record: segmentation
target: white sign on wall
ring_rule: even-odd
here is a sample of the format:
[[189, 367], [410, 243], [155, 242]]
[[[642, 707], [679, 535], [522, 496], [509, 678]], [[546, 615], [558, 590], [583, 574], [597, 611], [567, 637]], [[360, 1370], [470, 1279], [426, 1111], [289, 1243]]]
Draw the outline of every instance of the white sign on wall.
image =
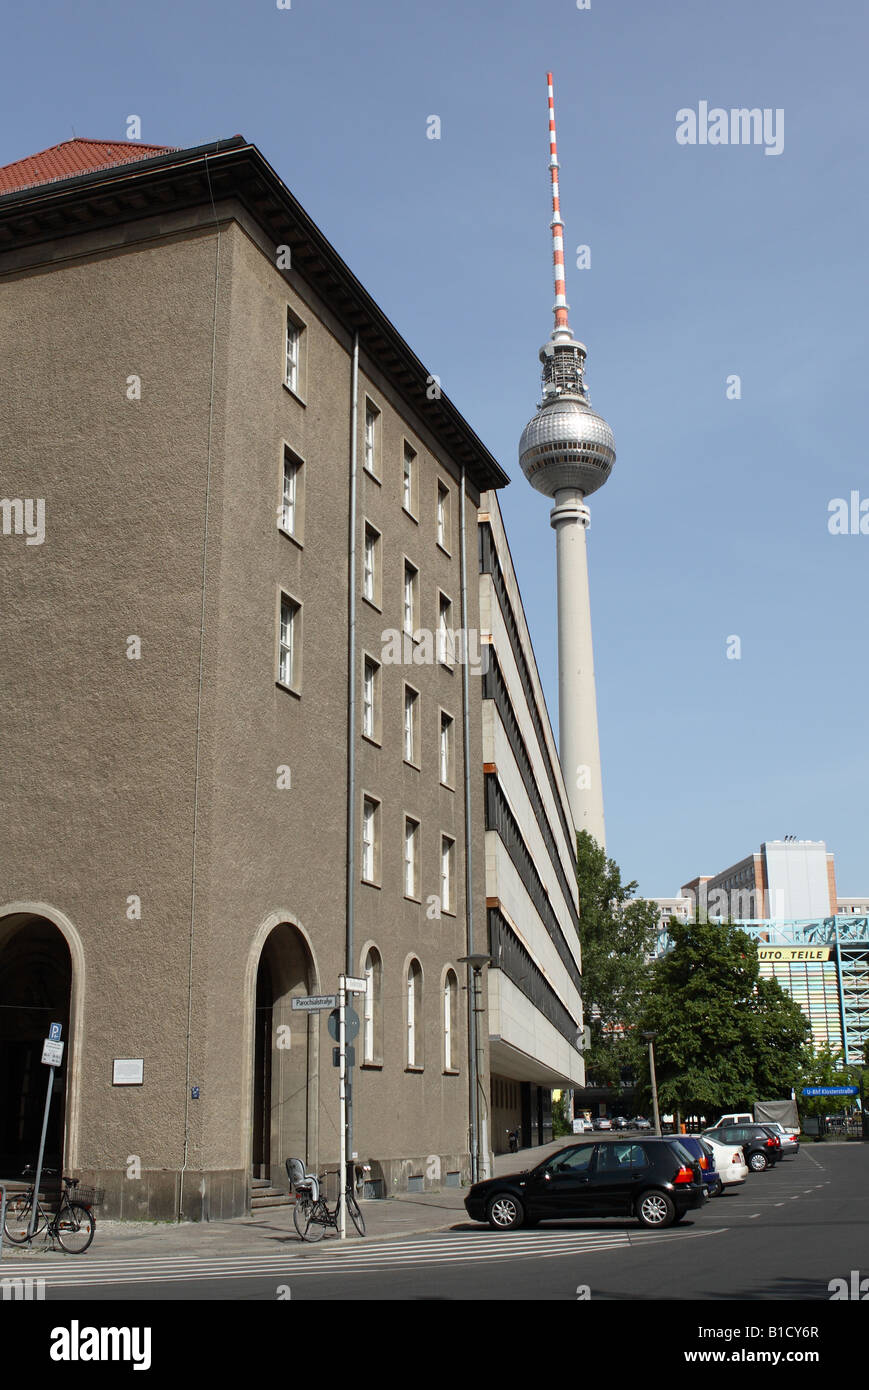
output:
[[144, 1063], [143, 1059], [113, 1059], [113, 1085], [143, 1085], [143, 1077]]

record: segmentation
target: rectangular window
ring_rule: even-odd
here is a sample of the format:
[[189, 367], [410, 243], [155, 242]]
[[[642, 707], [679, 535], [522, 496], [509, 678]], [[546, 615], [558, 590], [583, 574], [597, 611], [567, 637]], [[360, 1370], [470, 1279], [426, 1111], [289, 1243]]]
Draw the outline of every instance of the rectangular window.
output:
[[287, 311], [285, 345], [285, 385], [299, 397], [303, 396], [305, 384], [305, 326], [288, 306]]
[[418, 570], [409, 562], [405, 560], [404, 575], [403, 627], [405, 633], [412, 635], [417, 630], [418, 604]]
[[280, 683], [291, 688], [297, 688], [299, 681], [299, 642], [300, 606], [286, 594], [281, 594], [280, 607], [279, 664], [279, 679]]
[[439, 754], [441, 783], [447, 786], [454, 786], [453, 759], [453, 733], [454, 721], [450, 715], [442, 711], [440, 721], [440, 741]]
[[362, 730], [364, 736], [374, 741], [380, 741], [380, 665], [373, 658], [365, 657], [363, 671]]
[[437, 531], [437, 545], [449, 554], [451, 545], [450, 504], [450, 494], [448, 488], [438, 481], [437, 496], [436, 527]]
[[376, 606], [380, 608], [381, 600], [381, 535], [372, 526], [366, 523], [364, 538], [363, 569], [363, 597]]
[[404, 833], [405, 897], [419, 899], [419, 822], [406, 816]]
[[380, 411], [370, 400], [366, 398], [364, 429], [364, 468], [375, 477], [379, 477], [380, 431]]
[[405, 761], [414, 765], [418, 764], [419, 732], [419, 712], [420, 698], [418, 692], [405, 685], [404, 692], [404, 757]]
[[454, 644], [451, 626], [452, 612], [452, 605], [450, 599], [442, 593], [439, 595], [438, 648], [438, 659], [442, 664], [452, 667], [454, 660]]
[[295, 539], [301, 541], [303, 514], [303, 461], [285, 446], [283, 458], [281, 504], [279, 525], [282, 530]]
[[409, 443], [405, 440], [403, 455], [402, 504], [405, 511], [415, 518], [417, 511], [417, 456], [416, 452]]
[[454, 909], [454, 876], [455, 842], [449, 836], [442, 836], [441, 853], [441, 907], [443, 911], [452, 913]]
[[377, 883], [379, 870], [380, 812], [380, 803], [373, 798], [366, 796], [363, 800], [362, 833], [362, 879], [370, 883]]

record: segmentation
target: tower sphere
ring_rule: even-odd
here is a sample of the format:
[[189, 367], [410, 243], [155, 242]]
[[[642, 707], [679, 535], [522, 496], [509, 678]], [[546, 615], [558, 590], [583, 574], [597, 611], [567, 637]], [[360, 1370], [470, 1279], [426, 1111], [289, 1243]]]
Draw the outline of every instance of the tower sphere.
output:
[[615, 441], [610, 425], [578, 396], [564, 396], [542, 406], [522, 432], [519, 449], [520, 465], [527, 480], [539, 491], [550, 497], [565, 489], [576, 490], [587, 496], [606, 483], [615, 461]]

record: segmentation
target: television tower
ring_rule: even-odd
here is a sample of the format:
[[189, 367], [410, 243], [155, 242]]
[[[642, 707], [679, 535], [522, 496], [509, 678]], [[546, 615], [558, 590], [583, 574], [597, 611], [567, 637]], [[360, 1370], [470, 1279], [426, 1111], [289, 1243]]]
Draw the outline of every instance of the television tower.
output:
[[519, 447], [520, 465], [530, 484], [555, 501], [549, 520], [556, 532], [559, 702], [559, 753], [576, 830], [588, 830], [601, 847], [605, 845], [604, 821], [585, 531], [591, 518], [585, 498], [605, 483], [615, 462], [615, 441], [608, 423], [592, 409], [584, 379], [586, 346], [573, 338], [568, 322], [564, 265], [563, 222], [560, 214], [557, 152], [552, 77], [548, 75], [553, 257], [555, 286], [554, 329], [539, 354], [542, 365], [542, 400], [536, 414], [523, 431]]

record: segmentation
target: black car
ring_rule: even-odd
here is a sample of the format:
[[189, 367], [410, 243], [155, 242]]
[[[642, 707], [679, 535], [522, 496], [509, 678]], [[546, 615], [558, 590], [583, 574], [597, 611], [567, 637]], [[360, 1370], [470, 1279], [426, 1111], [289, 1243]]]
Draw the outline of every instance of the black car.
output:
[[781, 1143], [772, 1131], [757, 1123], [720, 1127], [707, 1132], [710, 1138], [717, 1139], [725, 1144], [738, 1146], [743, 1149], [746, 1162], [752, 1171], [758, 1172], [771, 1167], [781, 1158]]
[[687, 1212], [704, 1204], [702, 1173], [696, 1159], [674, 1138], [651, 1137], [640, 1140], [598, 1140], [574, 1144], [553, 1154], [535, 1168], [513, 1175], [494, 1178], [473, 1185], [464, 1201], [470, 1218], [488, 1222], [496, 1231], [533, 1226], [542, 1220], [611, 1216], [634, 1216], [644, 1226], [661, 1229], [681, 1220]]

